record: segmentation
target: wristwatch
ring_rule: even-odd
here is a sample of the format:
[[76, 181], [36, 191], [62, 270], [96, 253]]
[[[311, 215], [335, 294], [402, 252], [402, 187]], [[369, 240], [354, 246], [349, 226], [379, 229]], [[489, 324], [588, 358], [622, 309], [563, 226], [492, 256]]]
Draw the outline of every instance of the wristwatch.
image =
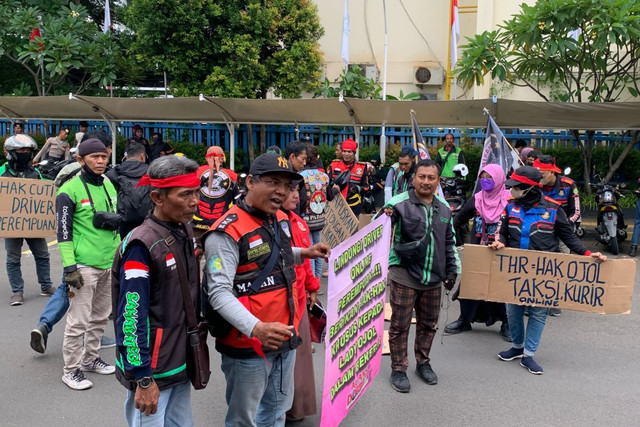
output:
[[144, 377], [138, 380], [137, 381], [138, 386], [144, 389], [145, 389], [149, 388], [154, 381], [152, 377], [148, 376], [149, 377]]

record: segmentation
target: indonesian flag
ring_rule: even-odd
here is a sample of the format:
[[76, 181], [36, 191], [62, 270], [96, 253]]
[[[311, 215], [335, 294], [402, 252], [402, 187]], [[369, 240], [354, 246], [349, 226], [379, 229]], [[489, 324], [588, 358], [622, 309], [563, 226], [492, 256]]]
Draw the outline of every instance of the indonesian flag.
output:
[[107, 33], [111, 28], [110, 7], [109, 0], [105, 0], [105, 12], [103, 24], [102, 29], [103, 33]]
[[92, 204], [91, 203], [89, 199], [82, 199], [81, 202], [81, 206], [84, 207], [88, 207]]
[[452, 71], [455, 67], [457, 62], [457, 43], [460, 37], [459, 23], [458, 8], [458, 0], [451, 0], [451, 15], [450, 19], [451, 27], [451, 59], [450, 57]]
[[263, 240], [262, 240], [260, 235], [256, 235], [254, 236], [249, 238], [249, 247], [252, 248], [258, 246], [263, 243]]
[[124, 268], [125, 280], [129, 280], [137, 278], [149, 278], [149, 267], [146, 265], [138, 261], [125, 261]]
[[348, 6], [348, 0], [345, 0], [344, 6], [343, 21], [342, 35], [341, 50], [341, 57], [344, 62], [346, 68], [349, 61], [349, 34], [350, 28]]
[[165, 256], [166, 261], [166, 266], [169, 267], [173, 266], [176, 262], [174, 257], [172, 253], [170, 253]]

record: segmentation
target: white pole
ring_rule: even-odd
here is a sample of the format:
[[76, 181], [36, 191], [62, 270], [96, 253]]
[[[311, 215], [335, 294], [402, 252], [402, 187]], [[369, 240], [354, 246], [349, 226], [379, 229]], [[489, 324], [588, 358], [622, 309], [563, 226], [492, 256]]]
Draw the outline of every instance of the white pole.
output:
[[[384, 40], [384, 49], [383, 72], [383, 100], [386, 100], [387, 72], [388, 46], [388, 34], [387, 27], [386, 6], [386, 2], [387, 1], [383, 0], [384, 31], [385, 35]], [[381, 130], [380, 143], [380, 166], [385, 163], [386, 153], [386, 142], [387, 142], [384, 123]]]
[[229, 165], [231, 170], [235, 170], [235, 124], [232, 123], [227, 125], [230, 135], [230, 150], [229, 152], [230, 156], [230, 160]]

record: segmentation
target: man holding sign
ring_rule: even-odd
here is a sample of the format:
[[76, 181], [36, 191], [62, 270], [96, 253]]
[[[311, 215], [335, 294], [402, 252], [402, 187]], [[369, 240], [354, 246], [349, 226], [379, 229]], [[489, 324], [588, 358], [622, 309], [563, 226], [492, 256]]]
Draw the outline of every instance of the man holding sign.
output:
[[396, 226], [390, 253], [388, 278], [391, 284], [390, 302], [392, 309], [391, 325], [389, 331], [389, 342], [392, 364], [391, 385], [394, 390], [405, 393], [410, 391], [410, 384], [406, 372], [409, 364], [407, 356], [407, 343], [412, 314], [415, 308], [417, 321], [415, 344], [416, 374], [429, 385], [437, 385], [437, 377], [430, 365], [429, 353], [435, 333], [440, 310], [441, 288], [442, 283], [447, 290], [451, 290], [460, 271], [460, 263], [455, 247], [455, 235], [452, 223], [452, 213], [445, 201], [434, 194], [439, 184], [440, 170], [435, 161], [428, 159], [418, 162], [413, 180], [414, 188], [390, 199], [383, 209]]
[[[559, 240], [563, 241], [573, 253], [592, 257], [597, 261], [605, 261], [607, 257], [599, 253], [592, 253], [586, 249], [574, 233], [561, 206], [552, 199], [543, 196], [541, 189], [541, 173], [534, 167], [522, 166], [512, 174], [505, 184], [511, 187], [512, 200], [505, 208], [496, 232], [496, 240], [489, 246], [496, 251], [507, 246], [515, 248], [554, 252], [559, 252]], [[545, 307], [541, 307], [507, 304], [507, 314], [513, 347], [497, 355], [503, 362], [521, 358], [521, 365], [529, 370], [532, 374], [539, 375], [543, 374], [543, 369], [533, 358], [539, 344], [549, 310]], [[529, 317], [525, 332], [524, 317], [525, 306], [529, 308]]]
[[[0, 176], [10, 178], [43, 179], [40, 171], [31, 165], [37, 145], [31, 137], [25, 134], [18, 133], [6, 139], [4, 146], [4, 150], [8, 161], [0, 167]], [[7, 275], [13, 293], [10, 300], [11, 306], [18, 306], [23, 304], [23, 296], [24, 282], [21, 271], [21, 250], [23, 243], [23, 237], [5, 238], [6, 262]], [[40, 283], [42, 296], [52, 296], [55, 290], [50, 279], [50, 259], [46, 238], [24, 238], [34, 256], [38, 281]]]

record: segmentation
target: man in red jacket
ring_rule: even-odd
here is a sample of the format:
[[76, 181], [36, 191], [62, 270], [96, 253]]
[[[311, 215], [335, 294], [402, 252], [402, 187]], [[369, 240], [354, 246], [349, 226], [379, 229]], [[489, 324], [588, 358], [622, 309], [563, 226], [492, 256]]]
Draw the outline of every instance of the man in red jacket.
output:
[[342, 150], [342, 160], [338, 159], [331, 162], [330, 169], [330, 187], [335, 194], [341, 193], [351, 208], [356, 217], [363, 212], [363, 198], [364, 194], [369, 188], [367, 169], [366, 163], [356, 161], [355, 156], [357, 149], [357, 144], [353, 139], [349, 138], [341, 144]]

